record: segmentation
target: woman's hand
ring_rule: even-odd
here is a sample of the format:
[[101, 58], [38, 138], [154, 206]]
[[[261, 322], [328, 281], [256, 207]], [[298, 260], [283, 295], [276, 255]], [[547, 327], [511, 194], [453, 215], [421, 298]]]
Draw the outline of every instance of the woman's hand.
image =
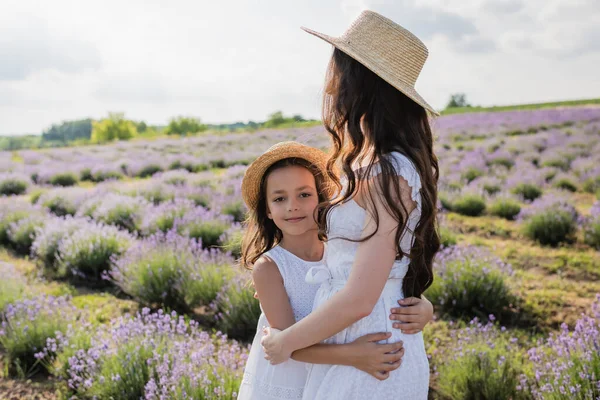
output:
[[433, 319], [433, 307], [432, 303], [424, 297], [421, 299], [413, 297], [400, 300], [397, 303], [402, 307], [392, 308], [390, 318], [391, 320], [400, 321], [394, 323], [392, 327], [400, 329], [404, 334], [413, 334], [422, 331], [426, 324]]
[[271, 364], [275, 365], [287, 361], [291, 356], [292, 351], [285, 348], [282, 334], [280, 330], [271, 327], [267, 327], [262, 330], [265, 335], [261, 340], [261, 344], [265, 353], [265, 359], [269, 360]]
[[379, 341], [388, 339], [392, 333], [378, 333], [365, 335], [352, 342], [347, 344], [350, 353], [352, 357], [352, 366], [369, 374], [381, 381], [387, 379], [392, 371], [398, 368], [401, 364], [404, 353], [403, 342], [401, 341], [395, 343], [383, 344], [375, 343]]

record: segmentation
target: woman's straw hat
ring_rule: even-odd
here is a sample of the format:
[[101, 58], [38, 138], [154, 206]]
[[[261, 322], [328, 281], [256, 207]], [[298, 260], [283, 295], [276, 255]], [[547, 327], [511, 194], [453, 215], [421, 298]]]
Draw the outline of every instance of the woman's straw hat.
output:
[[326, 41], [356, 60], [420, 105], [434, 114], [439, 115], [437, 111], [424, 100], [414, 88], [415, 83], [428, 56], [428, 49], [417, 37], [407, 30], [389, 19], [372, 11], [363, 11], [342, 36], [336, 38], [302, 27], [305, 31]]
[[[289, 158], [296, 158], [303, 159], [316, 166], [321, 173], [325, 182], [329, 181], [326, 171], [327, 155], [321, 150], [292, 141], [288, 141], [275, 144], [259, 157], [249, 166], [244, 175], [242, 183], [242, 198], [251, 211], [256, 209], [260, 195], [260, 188], [263, 177], [268, 168], [278, 161]], [[331, 197], [332, 185], [326, 183], [323, 189], [327, 192], [323, 195], [328, 199]]]

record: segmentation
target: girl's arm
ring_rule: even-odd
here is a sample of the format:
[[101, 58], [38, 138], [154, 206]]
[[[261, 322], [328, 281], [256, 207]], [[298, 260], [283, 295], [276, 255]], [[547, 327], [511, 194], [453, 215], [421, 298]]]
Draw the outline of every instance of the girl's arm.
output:
[[316, 344], [293, 352], [291, 358], [297, 361], [305, 362], [315, 364], [324, 364], [352, 366], [367, 373], [380, 380], [384, 380], [388, 378], [390, 372], [398, 368], [401, 364], [404, 353], [403, 343], [401, 341], [387, 344], [379, 344], [375, 342], [388, 339], [392, 333], [376, 333], [362, 336], [353, 342], [345, 344]]
[[[334, 335], [371, 313], [383, 290], [396, 257], [396, 245], [395, 234], [398, 227], [397, 221], [388, 211], [382, 196], [378, 192], [374, 197], [374, 209], [366, 213], [364, 232], [368, 234], [376, 230], [376, 224], [372, 215], [376, 212], [379, 217], [379, 226], [375, 235], [359, 245], [349, 278], [345, 286], [315, 311], [299, 322], [281, 332], [267, 331], [267, 336], [263, 337], [262, 343], [268, 358], [274, 365], [287, 360], [294, 351], [310, 346]], [[409, 214], [416, 206], [411, 197], [411, 188], [403, 178], [399, 177], [401, 192], [401, 199]]]
[[295, 323], [295, 319], [288, 295], [285, 289], [283, 278], [275, 262], [265, 256], [261, 256], [255, 263], [252, 270], [252, 277], [255, 289], [265, 315], [270, 326], [277, 329], [282, 330], [291, 326]]
[[[351, 343], [341, 345], [319, 344], [300, 350], [294, 354], [294, 359], [298, 361], [317, 364], [333, 364], [352, 366], [370, 374], [376, 378], [382, 380], [387, 378], [390, 371], [397, 369], [400, 365], [404, 352], [402, 342], [387, 344], [376, 344], [377, 341], [388, 339], [390, 335], [386, 333], [378, 333], [364, 336]], [[253, 266], [252, 276], [257, 294], [260, 299], [263, 310], [270, 325], [277, 329], [284, 329], [294, 324], [295, 320], [289, 298], [285, 289], [283, 279], [276, 264], [266, 257], [261, 257]]]

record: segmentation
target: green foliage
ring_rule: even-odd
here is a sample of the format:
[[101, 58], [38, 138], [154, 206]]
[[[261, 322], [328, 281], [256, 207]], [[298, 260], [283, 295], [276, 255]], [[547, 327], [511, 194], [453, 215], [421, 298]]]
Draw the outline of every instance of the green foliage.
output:
[[584, 229], [584, 242], [590, 246], [600, 250], [600, 219], [596, 219], [598, 220], [592, 221], [587, 223]]
[[42, 135], [42, 140], [46, 142], [59, 142], [66, 143], [81, 139], [88, 140], [91, 138], [92, 132], [92, 119], [82, 119], [84, 120], [65, 121], [60, 124], [53, 125], [46, 131]]
[[556, 188], [566, 190], [572, 192], [576, 192], [578, 189], [577, 185], [570, 179], [566, 177], [564, 177], [559, 179], [552, 185]]
[[238, 200], [225, 204], [221, 210], [222, 213], [226, 215], [231, 215], [234, 219], [235, 222], [244, 222], [246, 215], [246, 208], [242, 200]]
[[20, 220], [16, 223], [11, 225], [8, 230], [8, 239], [13, 248], [19, 253], [23, 255], [30, 255], [30, 250], [36, 235], [36, 228], [42, 228], [46, 222], [47, 216], [34, 214], [26, 218]]
[[524, 356], [516, 350], [510, 350], [510, 345], [507, 338], [501, 337], [490, 343], [490, 340], [481, 340], [462, 346], [460, 352], [451, 359], [441, 363], [438, 368], [437, 387], [442, 398], [453, 399], [470, 399], [521, 400], [532, 399], [531, 395], [525, 391], [519, 390], [520, 378], [524, 371]]
[[50, 179], [50, 184], [54, 186], [63, 186], [63, 187], [75, 185], [78, 181], [77, 177], [74, 173], [70, 172], [64, 172], [53, 175]]
[[26, 218], [31, 214], [27, 211], [23, 210], [16, 210], [12, 211], [7, 211], [0, 215], [0, 244], [9, 244], [9, 240], [8, 231], [11, 224], [16, 223], [21, 220]]
[[439, 232], [441, 245], [445, 247], [451, 246], [457, 244], [457, 238], [455, 234], [448, 228], [444, 226], [441, 226]]
[[492, 204], [489, 209], [490, 214], [496, 216], [510, 220], [514, 220], [519, 213], [521, 209], [520, 204], [516, 201], [511, 199], [503, 198], [497, 198]]
[[439, 274], [425, 293], [427, 298], [444, 314], [456, 318], [463, 318], [469, 320], [476, 316], [485, 321], [491, 313], [499, 318], [507, 317], [510, 306], [514, 304], [516, 300], [505, 280], [506, 276], [502, 271], [494, 267], [489, 261], [468, 256], [462, 259], [452, 260], [446, 264], [443, 274]]
[[465, 194], [452, 202], [452, 211], [456, 212], [463, 215], [470, 216], [477, 216], [482, 215], [486, 208], [486, 203], [484, 199], [480, 195], [474, 194]]
[[168, 135], [176, 134], [182, 136], [182, 135], [191, 134], [201, 133], [207, 129], [206, 125], [202, 124], [200, 119], [196, 118], [186, 117], [180, 116], [170, 120], [170, 121], [164, 132]]
[[532, 201], [536, 199], [542, 195], [542, 189], [538, 186], [533, 184], [527, 183], [519, 183], [512, 191], [513, 193], [522, 196], [525, 200]]
[[538, 242], [543, 245], [557, 246], [560, 243], [573, 241], [577, 227], [576, 222], [570, 213], [562, 210], [553, 210], [549, 211], [544, 211], [534, 215], [527, 219], [524, 223], [524, 232], [527, 237]]
[[202, 241], [202, 246], [205, 248], [215, 247], [221, 245], [221, 238], [231, 226], [231, 222], [220, 220], [209, 220], [207, 221], [191, 221], [180, 225], [176, 228], [179, 234], [185, 235]]
[[160, 172], [163, 170], [161, 166], [157, 164], [150, 164], [145, 166], [141, 169], [137, 175], [138, 177], [143, 178], [149, 177], [153, 175], [158, 172]]
[[554, 158], [546, 160], [542, 163], [542, 166], [549, 167], [553, 167], [558, 168], [564, 171], [568, 171], [570, 167], [570, 160], [565, 157], [561, 157], [559, 158]]
[[462, 177], [468, 181], [469, 183], [475, 179], [484, 175], [484, 173], [482, 170], [475, 168], [470, 168], [463, 172]]
[[16, 178], [8, 178], [0, 181], [0, 196], [20, 195], [26, 192], [28, 185], [27, 181], [14, 177]]
[[249, 285], [249, 281], [242, 276], [239, 276], [229, 281], [218, 294], [213, 306], [218, 315], [217, 328], [224, 333], [225, 331], [230, 338], [247, 341], [255, 335], [258, 318], [261, 312], [258, 300], [254, 298], [254, 289]]
[[459, 93], [455, 94], [452, 94], [446, 108], [472, 107], [468, 103], [466, 99], [466, 95], [463, 93]]
[[96, 143], [103, 143], [118, 140], [129, 140], [137, 135], [135, 124], [132, 121], [126, 120], [123, 113], [109, 113], [108, 118], [98, 121], [93, 121], [92, 126], [91, 142]]
[[0, 136], [0, 151], [11, 151], [32, 148], [36, 148], [43, 147], [42, 140], [41, 136], [37, 135], [15, 135], [11, 136]]

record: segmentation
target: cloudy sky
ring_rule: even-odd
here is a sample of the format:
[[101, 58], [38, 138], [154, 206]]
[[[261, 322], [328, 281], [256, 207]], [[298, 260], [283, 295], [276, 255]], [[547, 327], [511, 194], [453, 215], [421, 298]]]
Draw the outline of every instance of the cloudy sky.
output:
[[103, 117], [110, 111], [122, 111], [129, 118], [162, 125], [175, 115], [196, 116], [209, 123], [262, 120], [275, 110], [318, 118], [324, 71], [332, 49], [329, 45], [299, 29], [303, 25], [334, 36], [341, 34], [353, 19], [365, 8], [377, 11], [408, 28], [423, 40], [431, 51], [416, 87], [434, 107], [443, 108], [451, 93], [464, 92], [472, 104], [489, 105], [600, 97], [600, 2], [596, 0], [395, 0], [93, 0], [0, 0], [0, 134], [37, 133], [62, 120]]

